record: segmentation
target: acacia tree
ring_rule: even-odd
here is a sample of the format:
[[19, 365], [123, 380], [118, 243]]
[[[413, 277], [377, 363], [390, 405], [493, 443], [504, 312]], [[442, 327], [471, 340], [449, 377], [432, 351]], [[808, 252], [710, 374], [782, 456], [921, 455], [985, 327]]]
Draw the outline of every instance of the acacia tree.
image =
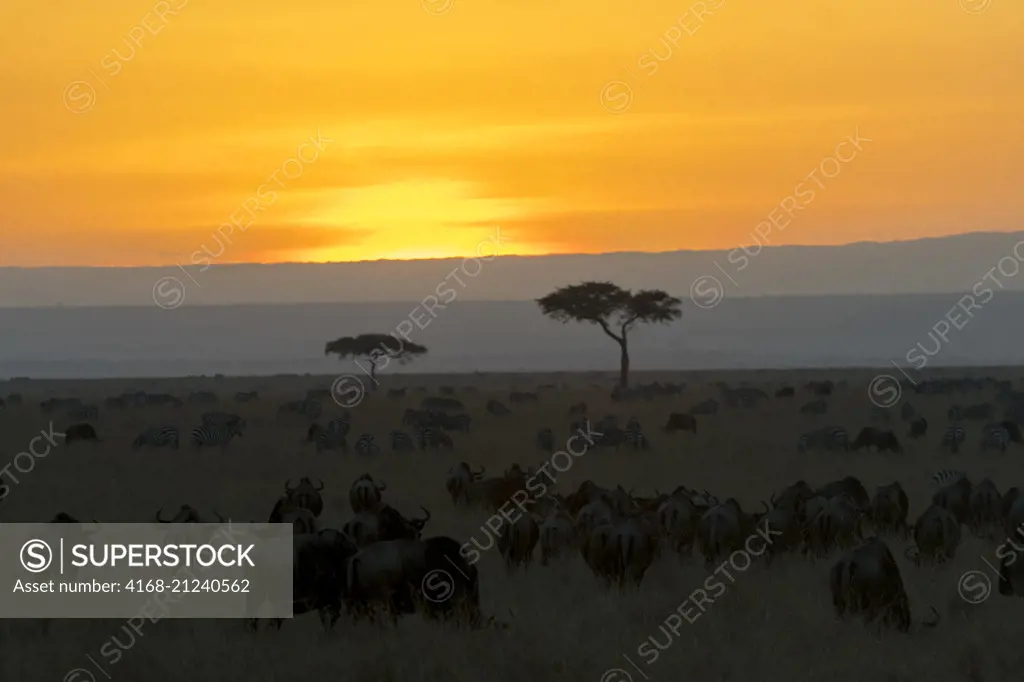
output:
[[427, 347], [403, 339], [390, 334], [369, 333], [351, 337], [342, 337], [327, 343], [325, 347], [325, 355], [336, 354], [340, 358], [365, 359], [370, 366], [370, 376], [376, 386], [375, 374], [378, 368], [383, 370], [393, 358], [401, 365], [407, 364], [419, 356], [427, 353]]
[[592, 323], [600, 326], [604, 333], [617, 342], [620, 348], [620, 387], [627, 388], [630, 362], [628, 351], [628, 334], [637, 323], [668, 323], [681, 317], [681, 300], [660, 290], [641, 290], [635, 293], [608, 282], [589, 281], [560, 288], [544, 297], [536, 300], [545, 315], [564, 324], [570, 321]]

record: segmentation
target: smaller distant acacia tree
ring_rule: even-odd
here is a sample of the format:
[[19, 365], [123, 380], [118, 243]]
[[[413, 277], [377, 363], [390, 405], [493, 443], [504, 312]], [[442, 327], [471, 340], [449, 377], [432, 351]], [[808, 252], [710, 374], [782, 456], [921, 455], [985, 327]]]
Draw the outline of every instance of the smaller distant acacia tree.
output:
[[638, 323], [668, 323], [681, 317], [681, 300], [660, 290], [641, 290], [635, 293], [608, 282], [587, 281], [579, 284], [563, 287], [536, 301], [546, 316], [563, 323], [573, 321], [597, 324], [610, 337], [617, 342], [620, 348], [620, 386], [627, 389], [630, 363], [628, 351], [628, 333]]
[[413, 361], [416, 357], [427, 353], [427, 347], [387, 334], [372, 333], [349, 337], [342, 337], [327, 343], [325, 347], [325, 355], [334, 354], [340, 358], [365, 359], [370, 366], [370, 376], [376, 386], [375, 374], [378, 369], [385, 369], [392, 359], [403, 365]]

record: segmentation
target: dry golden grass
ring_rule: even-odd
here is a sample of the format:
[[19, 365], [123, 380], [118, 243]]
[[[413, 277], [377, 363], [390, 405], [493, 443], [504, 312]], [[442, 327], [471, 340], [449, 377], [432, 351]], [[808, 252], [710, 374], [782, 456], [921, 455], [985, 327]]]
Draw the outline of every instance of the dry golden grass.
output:
[[[981, 605], [966, 604], [958, 595], [958, 579], [965, 570], [987, 570], [980, 556], [993, 557], [994, 545], [967, 537], [951, 566], [916, 569], [903, 558], [904, 541], [889, 540], [903, 573], [916, 620], [933, 604], [944, 617], [938, 629], [879, 637], [856, 622], [840, 622], [832, 614], [826, 574], [835, 557], [814, 562], [793, 557], [742, 572], [693, 624], [687, 623], [654, 663], [646, 665], [636, 648], [650, 636], [666, 641], [658, 627], [709, 575], [698, 557], [685, 563], [666, 555], [650, 570], [640, 590], [622, 594], [606, 592], [578, 557], [509, 576], [495, 551], [485, 554], [479, 565], [484, 612], [512, 622], [506, 631], [455, 632], [413, 616], [396, 627], [339, 623], [334, 633], [325, 634], [314, 614], [286, 622], [281, 632], [246, 633], [241, 621], [164, 621], [144, 624], [139, 638], [115, 620], [54, 622], [47, 638], [32, 621], [5, 621], [0, 627], [0, 680], [62, 679], [75, 667], [120, 680], [288, 680], [312, 677], [355, 682], [460, 680], [622, 682], [626, 677], [606, 671], [620, 667], [635, 680], [766, 680], [853, 682], [901, 680], [1010, 682], [1020, 666], [1021, 602], [995, 594]], [[337, 455], [300, 445], [307, 423], [299, 417], [279, 418], [276, 406], [330, 380], [303, 378], [112, 382], [23, 384], [27, 405], [0, 415], [5, 464], [48, 421], [34, 405], [47, 395], [75, 395], [96, 400], [132, 387], [176, 393], [215, 387], [225, 409], [246, 415], [247, 434], [222, 454], [218, 451], [131, 451], [131, 440], [144, 427], [168, 422], [186, 428], [198, 423], [199, 408], [102, 411], [96, 425], [104, 444], [58, 447], [21, 478], [0, 506], [0, 519], [9, 522], [45, 521], [59, 511], [103, 521], [149, 521], [160, 505], [172, 510], [183, 503], [240, 519], [266, 519], [287, 478], [318, 476], [326, 483], [322, 525], [338, 528], [349, 516], [347, 488], [364, 471], [388, 482], [386, 500], [408, 514], [425, 505], [434, 514], [424, 533], [479, 538], [487, 513], [455, 510], [444, 488], [445, 471], [463, 459], [497, 474], [511, 463], [538, 464], [548, 458], [533, 447], [536, 428], [551, 425], [560, 439], [567, 437], [567, 405], [586, 399], [593, 415], [638, 416], [654, 445], [652, 453], [590, 451], [557, 479], [560, 492], [571, 491], [586, 478], [606, 487], [619, 483], [641, 495], [683, 484], [738, 498], [748, 508], [798, 478], [817, 485], [852, 473], [869, 488], [899, 479], [911, 498], [911, 519], [925, 508], [933, 491], [930, 474], [943, 467], [967, 469], [974, 481], [990, 476], [1002, 490], [1020, 482], [1020, 445], [1003, 454], [977, 452], [975, 428], [962, 455], [947, 455], [936, 447], [950, 398], [906, 396], [930, 421], [930, 436], [918, 443], [903, 438], [905, 455], [796, 453], [799, 432], [834, 422], [854, 431], [869, 423], [868, 373], [829, 372], [850, 382], [831, 399], [831, 415], [813, 420], [796, 414], [807, 393], [751, 411], [725, 409], [716, 417], [700, 419], [699, 434], [667, 436], [659, 431], [668, 414], [717, 393], [706, 381], [745, 379], [770, 391], [782, 380], [802, 384], [808, 377], [775, 372], [681, 377], [692, 384], [681, 397], [614, 405], [607, 397], [607, 376], [431, 377], [430, 385], [475, 383], [479, 393], [459, 392], [475, 422], [472, 433], [456, 437], [456, 453]], [[386, 451], [388, 431], [399, 427], [403, 409], [417, 405], [425, 394], [412, 392], [403, 400], [385, 400], [382, 392], [354, 408], [352, 436], [371, 431]], [[515, 414], [499, 420], [482, 410], [487, 399], [548, 382], [570, 382], [570, 389], [543, 392], [540, 406], [513, 408]], [[229, 396], [249, 387], [261, 389], [261, 403], [235, 406]], [[114, 636], [123, 652], [116, 664], [100, 652]], [[680, 375], [638, 375], [635, 381], [680, 380]], [[971, 395], [962, 402], [977, 402], [993, 396]], [[892, 427], [903, 432], [895, 406]], [[392, 384], [425, 382], [418, 376]]]

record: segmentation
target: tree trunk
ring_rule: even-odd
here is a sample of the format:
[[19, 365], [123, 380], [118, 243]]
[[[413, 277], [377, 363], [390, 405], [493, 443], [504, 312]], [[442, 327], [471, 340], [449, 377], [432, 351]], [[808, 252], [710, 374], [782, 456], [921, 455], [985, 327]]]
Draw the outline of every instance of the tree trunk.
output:
[[621, 352], [620, 355], [620, 387], [624, 389], [628, 388], [629, 376], [629, 370], [630, 362], [628, 352], [627, 343], [624, 335], [619, 343]]

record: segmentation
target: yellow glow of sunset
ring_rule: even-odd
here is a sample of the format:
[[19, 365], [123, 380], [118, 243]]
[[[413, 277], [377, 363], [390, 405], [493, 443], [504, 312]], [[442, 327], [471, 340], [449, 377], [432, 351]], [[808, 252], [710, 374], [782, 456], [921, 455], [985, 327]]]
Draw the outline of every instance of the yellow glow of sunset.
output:
[[[0, 198], [0, 263], [7, 265], [161, 265], [188, 260], [223, 224], [238, 223], [220, 262], [261, 262], [468, 257], [497, 225], [509, 238], [506, 253], [526, 254], [729, 248], [752, 241], [751, 231], [803, 183], [815, 182], [815, 194], [771, 240], [771, 244], [832, 244], [1021, 229], [1024, 212], [1020, 159], [1024, 157], [1024, 97], [1018, 81], [1024, 66], [1024, 3], [978, 0], [924, 0], [809, 3], [805, 0], [622, 3], [609, 0], [411, 0], [404, 2], [121, 0], [65, 6], [12, 0], [0, 3]], [[855, 148], [837, 146], [858, 135], [867, 140]]]

